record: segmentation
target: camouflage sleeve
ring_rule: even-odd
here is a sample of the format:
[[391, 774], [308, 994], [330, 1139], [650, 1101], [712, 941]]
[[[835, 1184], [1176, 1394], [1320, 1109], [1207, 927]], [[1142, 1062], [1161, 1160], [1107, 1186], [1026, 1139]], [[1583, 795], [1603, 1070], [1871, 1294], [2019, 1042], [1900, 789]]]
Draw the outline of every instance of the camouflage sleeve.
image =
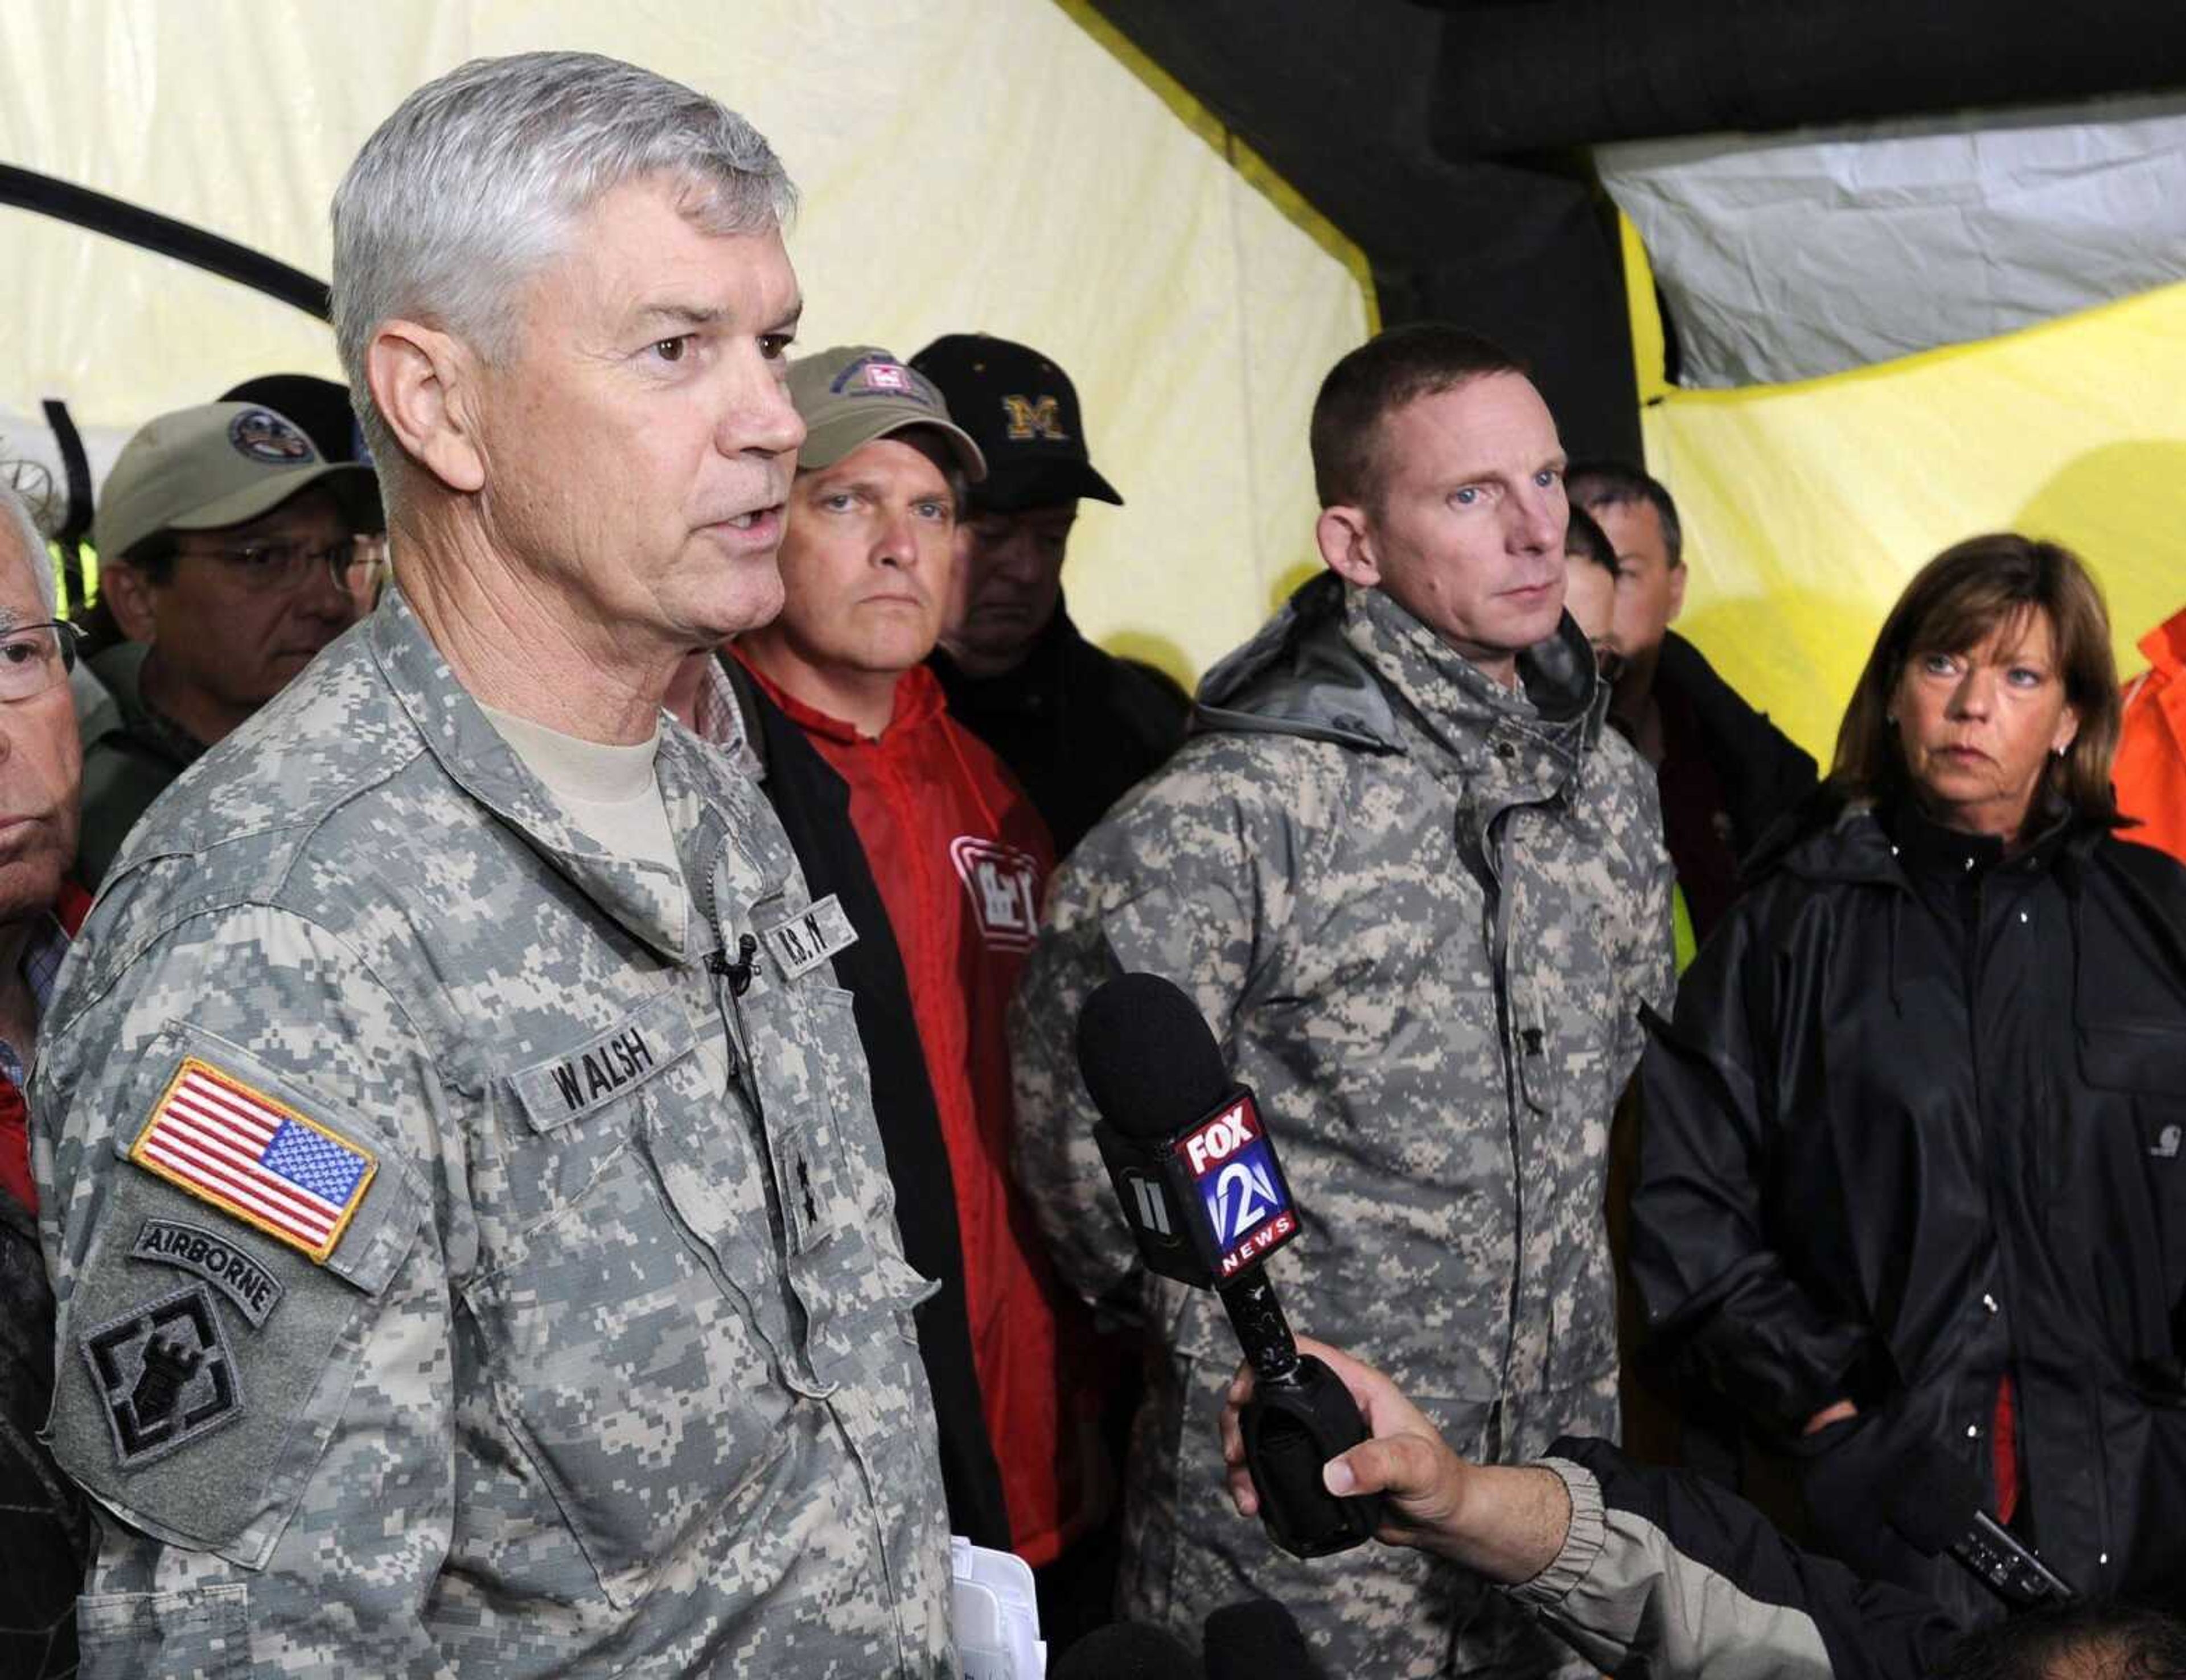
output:
[[1135, 1267], [1135, 1252], [1091, 1136], [1096, 1114], [1079, 1073], [1074, 1048], [1077, 1018], [1090, 994], [1107, 978], [1124, 972], [1158, 972], [1192, 995], [1227, 1051], [1237, 1009], [1288, 905], [1295, 840], [1288, 812], [1247, 779], [1221, 772], [1205, 753], [1174, 765], [1084, 839], [1053, 879], [1038, 945], [1020, 977], [1011, 1011], [1011, 1042], [1017, 1106], [1013, 1169], [1064, 1276], [1089, 1301], [1109, 1296]]
[[437, 1666], [420, 1614], [450, 1543], [452, 1514], [450, 1308], [443, 1250], [431, 1217], [444, 1177], [435, 1139], [440, 1080], [404, 1011], [334, 938], [288, 913], [253, 907], [184, 919], [127, 961], [101, 954], [97, 915], [50, 1012], [32, 1094], [47, 1253], [58, 1302], [52, 1442], [57, 1459], [99, 1504], [101, 1543], [78, 1607], [84, 1675], [409, 1673]]
[[1631, 779], [1638, 809], [1633, 829], [1634, 885], [1619, 936], [1622, 949], [1614, 954], [1628, 990], [1625, 1006], [1621, 1011], [1615, 1053], [1616, 1081], [1620, 1087], [1637, 1066], [1645, 1045], [1645, 1011], [1667, 1016], [1674, 1006], [1678, 984], [1673, 907], [1674, 871], [1665, 844], [1656, 777], [1636, 753], [1630, 753]]

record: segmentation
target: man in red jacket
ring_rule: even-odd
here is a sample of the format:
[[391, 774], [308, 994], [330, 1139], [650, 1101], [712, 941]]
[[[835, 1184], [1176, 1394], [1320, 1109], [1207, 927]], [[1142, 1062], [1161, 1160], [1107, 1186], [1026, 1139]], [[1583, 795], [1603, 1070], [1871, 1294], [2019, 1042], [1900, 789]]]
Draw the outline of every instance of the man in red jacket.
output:
[[974, 1363], [1006, 1500], [1014, 1549], [1036, 1566], [1049, 1564], [1098, 1516], [1102, 1479], [1093, 1460], [1099, 1386], [1089, 1366], [1090, 1333], [1082, 1308], [1060, 1290], [1008, 1170], [1012, 1089], [1004, 1014], [1019, 967], [1032, 945], [1053, 853], [1048, 832], [1028, 797], [989, 749], [949, 716], [939, 680], [923, 662], [939, 635], [963, 486], [985, 471], [981, 454], [924, 377], [877, 348], [825, 350], [792, 366], [789, 392], [806, 426], [780, 556], [786, 602], [777, 619], [738, 637], [734, 652], [849, 788], [849, 811], [899, 946], [955, 1185]]
[[74, 629], [56, 622], [54, 574], [43, 543], [22, 502], [0, 482], [0, 1507], [8, 1509], [10, 1568], [0, 1576], [0, 1673], [40, 1677], [75, 1672], [75, 1599], [89, 1549], [88, 1514], [36, 1437], [51, 1402], [53, 1303], [36, 1236], [36, 1196], [30, 1165], [22, 1086], [53, 981], [90, 901], [65, 873], [76, 849], [81, 756], [67, 674], [73, 666]]

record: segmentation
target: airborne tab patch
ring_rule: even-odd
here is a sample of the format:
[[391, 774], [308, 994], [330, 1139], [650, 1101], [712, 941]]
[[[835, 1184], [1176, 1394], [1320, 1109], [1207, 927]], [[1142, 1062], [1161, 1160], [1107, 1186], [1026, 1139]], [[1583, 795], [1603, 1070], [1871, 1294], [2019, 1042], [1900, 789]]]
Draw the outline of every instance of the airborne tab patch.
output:
[[857, 942], [858, 936], [836, 894], [831, 893], [804, 909], [759, 932], [787, 981], [796, 979]]
[[154, 1218], [145, 1219], [130, 1251], [130, 1258], [178, 1268], [203, 1278], [227, 1296], [255, 1328], [262, 1328], [285, 1291], [270, 1269], [238, 1240], [188, 1222]]
[[185, 1057], [128, 1154], [132, 1162], [323, 1264], [362, 1201], [378, 1166], [373, 1153], [287, 1105], [195, 1057]]

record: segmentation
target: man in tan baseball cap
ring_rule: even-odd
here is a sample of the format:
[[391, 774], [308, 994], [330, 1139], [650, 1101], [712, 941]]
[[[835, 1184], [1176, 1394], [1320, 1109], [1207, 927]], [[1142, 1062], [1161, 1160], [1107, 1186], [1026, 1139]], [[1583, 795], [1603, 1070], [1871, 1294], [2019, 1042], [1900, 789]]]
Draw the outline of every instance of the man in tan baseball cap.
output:
[[94, 521], [100, 593], [127, 640], [90, 661], [116, 703], [86, 715], [80, 876], [95, 887], [145, 808], [200, 753], [255, 713], [356, 618], [365, 589], [358, 536], [384, 529], [377, 478], [370, 466], [325, 461], [300, 427], [262, 404], [221, 401], [163, 415], [145, 424], [126, 445], [101, 490]]
[[[788, 388], [805, 427], [780, 557], [785, 605], [773, 622], [741, 634], [733, 647], [766, 700], [799, 729], [847, 788], [849, 812], [898, 948], [951, 1179], [972, 1356], [988, 1437], [1001, 1473], [1012, 1548], [1038, 1568], [1051, 1565], [1097, 1517], [1104, 1497], [1096, 1426], [1103, 1387], [1090, 1316], [1058, 1284], [1007, 1168], [1012, 1112], [1005, 1011], [1019, 968], [1031, 947], [1053, 854], [1047, 829], [1028, 796], [990, 749], [949, 715], [939, 681], [928, 665], [946, 608], [964, 482], [984, 476], [983, 452], [924, 375], [878, 348], [855, 346], [823, 350], [792, 364]], [[943, 1435], [981, 1421], [938, 1403]], [[921, 1199], [898, 1183], [898, 1207]]]

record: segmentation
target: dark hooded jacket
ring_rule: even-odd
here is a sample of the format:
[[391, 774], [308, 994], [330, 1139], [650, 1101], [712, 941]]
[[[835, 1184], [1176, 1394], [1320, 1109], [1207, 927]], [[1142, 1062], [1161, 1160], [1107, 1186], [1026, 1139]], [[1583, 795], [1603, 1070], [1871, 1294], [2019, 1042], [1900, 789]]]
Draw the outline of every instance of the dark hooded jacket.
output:
[[1666, 755], [1656, 769], [1668, 846], [1698, 940], [1705, 940], [1737, 894], [1741, 860], [1752, 854], [1782, 816], [1812, 794], [1818, 781], [1816, 762], [1724, 680], [1696, 647], [1673, 631], [1664, 635], [1652, 688], [1662, 717]]
[[[1641, 1069], [1645, 1116], [1633, 1261], [1650, 1319], [1761, 1428], [1796, 1444], [1815, 1539], [1868, 1575], [1916, 1588], [1976, 1618], [1996, 1610], [1953, 1563], [1922, 1559], [1882, 1519], [1915, 1455], [1949, 1453], [1981, 1479], [1995, 1510], [2003, 1473], [2017, 1478], [2017, 1529], [2079, 1592], [2179, 1597], [2186, 1585], [2186, 1387], [2181, 1364], [2186, 1244], [2186, 870], [2092, 823], [2061, 816], [2022, 852], [1855, 804], [1810, 827], [1738, 904], [1685, 977], [1673, 1023], [1657, 1022]], [[1844, 1397], [1861, 1414], [1802, 1440], [1802, 1421]], [[2000, 1452], [1998, 1395], [2009, 1377], [2015, 1420]]]
[[202, 754], [205, 748], [146, 702], [142, 693], [142, 672], [149, 646], [124, 641], [87, 662], [105, 691], [104, 701], [82, 712], [78, 725], [83, 753], [77, 877], [96, 890], [132, 829], [159, 795]]
[[1083, 637], [1062, 601], [1019, 665], [992, 677], [972, 677], [938, 648], [928, 661], [943, 683], [950, 714], [989, 747], [1024, 787], [1050, 831], [1057, 858], [1067, 854], [1124, 792], [1161, 766], [1184, 738], [1189, 701], [1173, 682], [1150, 666], [1109, 654]]

